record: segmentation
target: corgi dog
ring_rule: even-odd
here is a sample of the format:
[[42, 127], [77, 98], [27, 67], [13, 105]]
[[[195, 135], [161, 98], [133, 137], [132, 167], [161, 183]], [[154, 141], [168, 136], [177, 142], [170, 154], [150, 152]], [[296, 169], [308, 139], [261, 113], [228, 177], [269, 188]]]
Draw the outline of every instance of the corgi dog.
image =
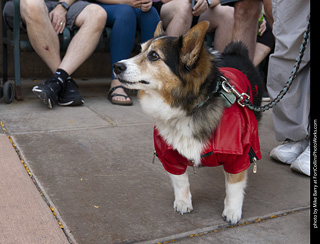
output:
[[143, 110], [155, 119], [154, 139], [156, 154], [171, 178], [175, 196], [174, 209], [182, 215], [193, 210], [190, 188], [186, 167], [214, 166], [223, 165], [225, 174], [226, 196], [224, 202], [223, 218], [232, 224], [236, 224], [241, 218], [245, 188], [247, 183], [247, 170], [250, 164], [261, 158], [256, 117], [261, 116], [237, 103], [228, 92], [224, 91], [225, 81], [227, 81], [256, 105], [261, 105], [261, 80], [249, 58], [246, 46], [240, 42], [233, 42], [228, 45], [223, 53], [218, 57], [208, 51], [204, 44], [209, 23], [205, 21], [199, 23], [187, 32], [184, 36], [176, 37], [166, 36], [160, 21], [154, 34], [154, 38], [141, 45], [141, 53], [134, 57], [114, 64], [114, 72], [121, 83], [127, 88], [140, 90], [138, 96]]

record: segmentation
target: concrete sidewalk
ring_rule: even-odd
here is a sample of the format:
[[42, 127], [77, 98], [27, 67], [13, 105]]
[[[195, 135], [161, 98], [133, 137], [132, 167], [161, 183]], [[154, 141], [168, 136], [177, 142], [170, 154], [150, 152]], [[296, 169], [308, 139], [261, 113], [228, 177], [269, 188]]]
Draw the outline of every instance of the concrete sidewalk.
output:
[[[239, 226], [231, 228], [221, 217], [225, 192], [222, 168], [200, 168], [195, 175], [192, 169], [189, 171], [194, 212], [181, 216], [173, 211], [173, 190], [167, 174], [158, 160], [152, 165], [153, 151], [153, 121], [143, 113], [136, 98], [132, 107], [123, 107], [111, 105], [106, 98], [108, 87], [107, 82], [102, 80], [78, 81], [80, 91], [86, 102], [85, 106], [64, 108], [57, 106], [52, 110], [47, 109], [31, 92], [31, 88], [42, 81], [23, 81], [24, 101], [6, 105], [0, 99], [0, 119], [7, 130], [7, 134], [0, 130], [0, 166], [2, 170], [0, 181], [0, 236], [0, 243], [61, 243], [68, 242], [84, 244], [121, 243], [162, 243], [175, 239], [177, 243], [310, 243], [309, 209], [310, 203], [309, 177], [291, 171], [290, 167], [271, 160], [268, 155], [272, 148], [278, 144], [274, 137], [271, 111], [265, 113], [259, 129], [261, 148], [263, 159], [258, 162], [258, 173], [254, 174], [249, 170], [249, 181], [243, 208], [243, 216]], [[6, 135], [10, 136], [44, 195], [45, 202], [23, 166], [15, 151], [9, 150], [10, 142]], [[36, 232], [32, 231], [23, 232], [18, 229], [24, 225], [30, 227], [35, 226], [27, 223], [31, 219], [43, 227]], [[48, 232], [57, 239], [53, 242], [43, 242], [42, 234]], [[15, 205], [31, 201], [28, 197], [32, 199], [32, 204], [24, 204], [22, 211]], [[50, 220], [52, 225], [44, 226], [44, 220]], [[51, 214], [49, 206], [53, 207], [56, 217]], [[7, 180], [23, 182], [18, 184], [11, 183]], [[64, 228], [60, 228], [56, 218], [61, 222]], [[21, 193], [31, 191], [33, 195]], [[34, 211], [39, 209], [41, 204], [43, 211]], [[17, 238], [11, 241], [11, 235]], [[25, 213], [32, 215], [25, 218]]]
[[3, 130], [0, 134], [0, 197], [0, 244], [29, 243], [46, 243], [50, 244], [63, 243], [68, 243], [67, 238], [61, 230], [52, 212], [42, 197], [24, 168], [15, 150], [7, 136], [3, 135]]

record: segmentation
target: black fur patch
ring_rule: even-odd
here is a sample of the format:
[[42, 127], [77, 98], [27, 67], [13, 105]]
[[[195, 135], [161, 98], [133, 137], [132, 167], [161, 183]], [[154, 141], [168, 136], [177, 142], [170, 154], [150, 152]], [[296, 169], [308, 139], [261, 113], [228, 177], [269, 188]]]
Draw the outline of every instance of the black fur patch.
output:
[[161, 50], [165, 57], [163, 60], [173, 73], [180, 78], [181, 78], [179, 74], [179, 67], [180, 59], [179, 61], [181, 45], [179, 39], [180, 38], [172, 37], [165, 37], [167, 38], [163, 38], [163, 41]]
[[[249, 59], [248, 50], [246, 46], [241, 42], [231, 42], [225, 49], [222, 54], [223, 62], [222, 66], [227, 67], [231, 67], [239, 70], [245, 74], [250, 82], [252, 91], [255, 91], [255, 95], [253, 98], [253, 104], [257, 106], [261, 106], [262, 96], [261, 92], [262, 90], [262, 79], [259, 73], [252, 63]], [[254, 112], [257, 119], [259, 120], [262, 116], [261, 112]]]

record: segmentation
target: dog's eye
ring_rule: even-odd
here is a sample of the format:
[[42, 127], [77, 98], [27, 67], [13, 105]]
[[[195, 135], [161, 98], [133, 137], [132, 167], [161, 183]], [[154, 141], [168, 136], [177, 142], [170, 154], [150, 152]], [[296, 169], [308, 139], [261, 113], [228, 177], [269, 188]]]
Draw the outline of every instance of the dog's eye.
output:
[[150, 61], [155, 61], [161, 58], [160, 57], [155, 51], [150, 51], [147, 56]]

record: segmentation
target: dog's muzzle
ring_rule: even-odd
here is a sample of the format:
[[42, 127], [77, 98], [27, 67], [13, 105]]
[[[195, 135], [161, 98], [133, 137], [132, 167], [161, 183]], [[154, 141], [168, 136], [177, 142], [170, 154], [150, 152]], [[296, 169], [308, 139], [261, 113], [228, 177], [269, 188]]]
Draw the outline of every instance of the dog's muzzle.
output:
[[126, 65], [122, 63], [118, 62], [113, 65], [114, 72], [117, 76], [118, 75], [120, 74], [127, 69]]

